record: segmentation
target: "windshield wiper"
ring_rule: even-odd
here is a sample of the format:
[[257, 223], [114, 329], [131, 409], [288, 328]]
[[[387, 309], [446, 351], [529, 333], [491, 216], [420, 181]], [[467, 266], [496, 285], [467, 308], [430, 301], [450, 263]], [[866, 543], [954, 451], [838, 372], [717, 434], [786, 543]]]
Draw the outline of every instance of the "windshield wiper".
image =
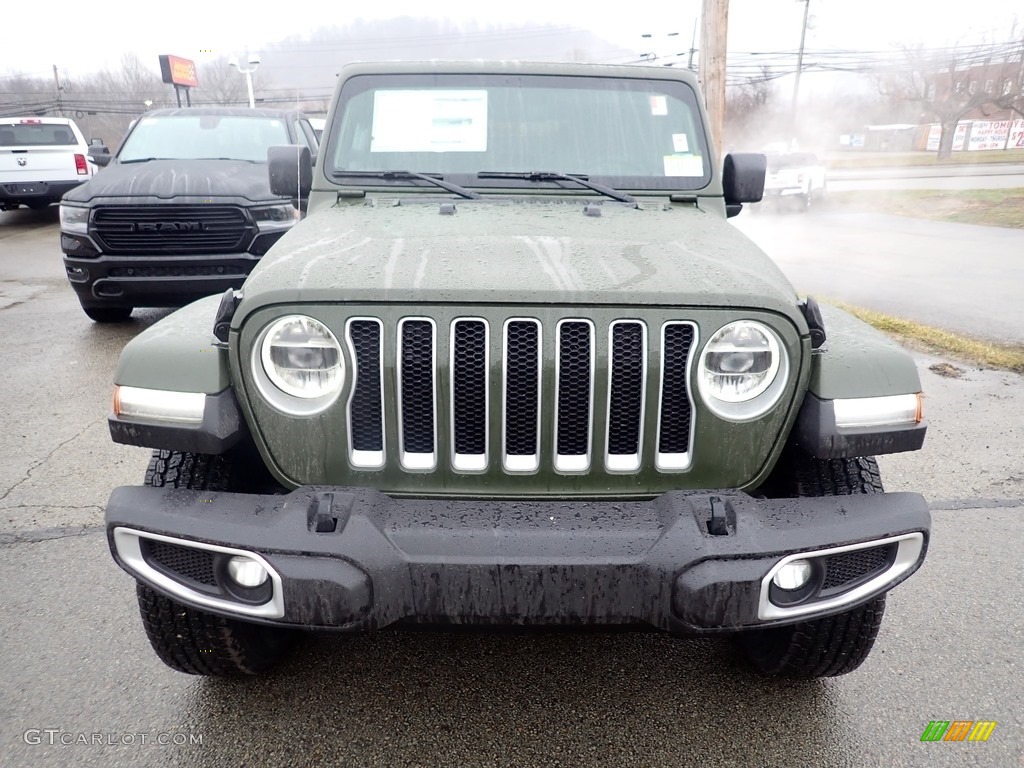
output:
[[485, 172], [477, 173], [477, 178], [512, 179], [521, 179], [531, 181], [553, 181], [560, 180], [571, 181], [618, 201], [632, 203], [637, 201], [630, 195], [601, 184], [589, 181], [587, 177], [556, 172], [537, 171], [525, 172]]
[[468, 199], [483, 199], [480, 194], [437, 177], [421, 173], [401, 170], [390, 170], [386, 171], [335, 171], [331, 174], [334, 179], [346, 177], [378, 178], [388, 180], [401, 180], [416, 179], [426, 181]]
[[171, 158], [147, 157], [143, 158], [136, 158], [125, 160], [119, 160], [120, 165], [121, 164], [140, 163], [158, 160], [162, 160], [171, 159]]

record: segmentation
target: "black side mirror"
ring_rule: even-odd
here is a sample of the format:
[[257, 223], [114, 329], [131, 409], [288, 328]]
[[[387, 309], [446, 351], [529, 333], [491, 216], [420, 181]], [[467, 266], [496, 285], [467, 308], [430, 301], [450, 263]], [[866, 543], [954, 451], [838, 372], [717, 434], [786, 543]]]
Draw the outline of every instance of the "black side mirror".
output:
[[109, 150], [106, 154], [94, 153], [90, 151], [88, 154], [93, 161], [100, 167], [105, 167], [111, 163], [113, 156], [109, 154]]
[[723, 187], [727, 216], [731, 217], [737, 215], [742, 209], [742, 203], [756, 203], [762, 200], [768, 160], [764, 154], [752, 153], [734, 153], [725, 156], [723, 167]]
[[268, 169], [271, 194], [292, 199], [300, 199], [308, 197], [312, 181], [312, 169], [311, 154], [308, 147], [295, 145], [269, 147], [268, 152]]

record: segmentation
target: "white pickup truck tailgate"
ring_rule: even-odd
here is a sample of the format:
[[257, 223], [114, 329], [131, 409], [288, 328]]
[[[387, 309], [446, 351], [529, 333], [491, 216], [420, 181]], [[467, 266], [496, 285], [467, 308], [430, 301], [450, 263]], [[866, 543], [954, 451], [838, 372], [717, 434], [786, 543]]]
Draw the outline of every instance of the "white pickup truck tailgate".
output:
[[0, 182], [39, 181], [64, 181], [82, 178], [77, 171], [75, 154], [83, 154], [74, 147], [30, 147], [12, 149], [0, 147]]
[[[84, 140], [76, 126], [66, 119], [44, 118], [16, 118], [0, 119], [0, 183], [17, 183], [71, 181], [85, 181], [93, 173], [86, 156], [87, 150]], [[76, 161], [76, 154], [81, 158]]]

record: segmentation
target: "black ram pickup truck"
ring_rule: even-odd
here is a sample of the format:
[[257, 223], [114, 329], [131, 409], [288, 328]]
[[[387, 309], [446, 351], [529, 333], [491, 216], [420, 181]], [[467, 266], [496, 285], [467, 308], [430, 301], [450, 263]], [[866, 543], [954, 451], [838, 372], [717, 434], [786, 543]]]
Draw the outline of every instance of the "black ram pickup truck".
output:
[[271, 146], [300, 145], [316, 156], [318, 141], [306, 115], [296, 111], [213, 107], [153, 110], [135, 122], [116, 155], [98, 159], [106, 168], [93, 179], [68, 193], [60, 205], [61, 243], [68, 278], [88, 316], [98, 322], [127, 321], [134, 307], [176, 307], [241, 285], [260, 258], [298, 220], [305, 202], [272, 194], [268, 180], [267, 153]]

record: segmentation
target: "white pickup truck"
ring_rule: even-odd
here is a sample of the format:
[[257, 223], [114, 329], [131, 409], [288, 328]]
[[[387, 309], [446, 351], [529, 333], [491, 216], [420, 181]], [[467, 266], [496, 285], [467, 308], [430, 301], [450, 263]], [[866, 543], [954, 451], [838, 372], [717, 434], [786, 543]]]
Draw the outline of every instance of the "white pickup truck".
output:
[[767, 162], [767, 173], [764, 188], [764, 200], [776, 202], [789, 201], [795, 203], [799, 210], [806, 210], [825, 198], [827, 187], [826, 170], [816, 155], [810, 152], [793, 151], [781, 153], [766, 152]]
[[88, 146], [81, 132], [71, 119], [57, 117], [0, 117], [0, 211], [16, 208], [21, 204], [33, 209], [40, 209], [60, 200], [67, 191], [89, 180], [96, 172], [97, 166], [88, 155]]

